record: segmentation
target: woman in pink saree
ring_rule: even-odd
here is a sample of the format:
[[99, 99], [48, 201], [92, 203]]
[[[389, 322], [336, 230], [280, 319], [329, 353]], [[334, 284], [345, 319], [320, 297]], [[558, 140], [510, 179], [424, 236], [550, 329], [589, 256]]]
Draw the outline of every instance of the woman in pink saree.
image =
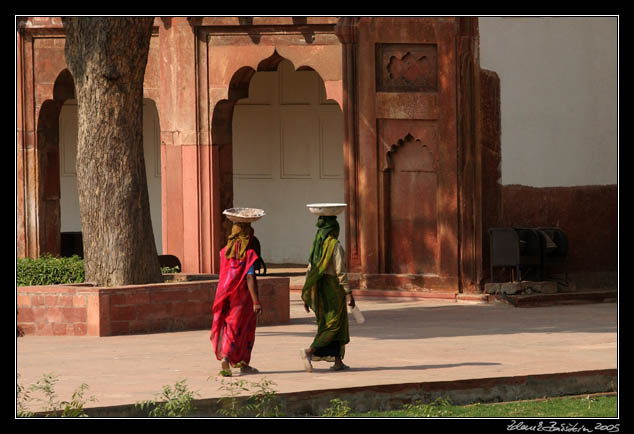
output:
[[241, 373], [258, 372], [250, 365], [251, 353], [254, 345], [257, 316], [263, 311], [258, 298], [257, 283], [254, 272], [254, 265], [259, 256], [252, 247], [253, 231], [250, 223], [234, 223], [227, 244], [220, 252], [220, 272], [218, 285], [213, 306], [213, 319], [210, 338], [216, 358], [221, 362], [220, 376], [231, 376], [231, 367], [239, 367]]

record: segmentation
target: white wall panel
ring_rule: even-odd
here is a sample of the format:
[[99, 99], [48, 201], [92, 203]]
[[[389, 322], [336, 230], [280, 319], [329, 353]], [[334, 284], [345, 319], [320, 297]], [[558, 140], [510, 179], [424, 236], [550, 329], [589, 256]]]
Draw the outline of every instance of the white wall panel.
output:
[[[263, 256], [267, 263], [306, 264], [312, 241], [316, 231], [316, 217], [309, 213], [305, 205], [312, 202], [344, 202], [343, 167], [343, 115], [338, 105], [324, 99], [323, 81], [315, 71], [295, 71], [291, 62], [283, 61], [276, 72], [258, 72], [251, 80], [248, 98], [235, 105], [233, 120], [234, 200], [235, 207], [255, 207], [264, 209], [267, 215], [253, 225], [256, 235], [261, 240]], [[270, 163], [270, 176], [254, 176], [262, 170], [254, 170]], [[341, 226], [340, 240], [345, 244], [344, 216], [338, 218]], [[251, 95], [272, 95], [269, 105], [262, 104], [264, 98]], [[260, 74], [266, 74], [266, 80], [260, 80]], [[270, 79], [270, 74], [275, 74], [275, 80]], [[247, 166], [252, 173], [247, 177]], [[267, 157], [261, 151], [266, 149]]]
[[502, 184], [517, 184], [538, 187], [574, 186], [617, 184], [618, 124], [618, 19], [614, 17], [481, 17], [479, 21], [480, 39], [480, 63], [482, 68], [494, 71], [499, 75], [501, 90], [501, 114]]

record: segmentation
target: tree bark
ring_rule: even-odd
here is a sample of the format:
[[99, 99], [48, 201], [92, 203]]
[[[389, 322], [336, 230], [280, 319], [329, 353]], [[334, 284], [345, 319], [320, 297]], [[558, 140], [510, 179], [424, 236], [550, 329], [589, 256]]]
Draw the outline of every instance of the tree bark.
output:
[[86, 280], [100, 286], [114, 286], [161, 282], [162, 278], [152, 229], [143, 148], [142, 117], [143, 84], [154, 17], [63, 17], [66, 34], [65, 57], [74, 78], [78, 108], [77, 182], [83, 238]]

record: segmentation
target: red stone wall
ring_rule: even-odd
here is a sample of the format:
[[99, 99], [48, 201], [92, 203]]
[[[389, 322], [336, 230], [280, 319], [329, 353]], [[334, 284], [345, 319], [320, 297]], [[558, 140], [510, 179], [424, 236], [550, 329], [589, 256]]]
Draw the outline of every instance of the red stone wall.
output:
[[618, 192], [617, 185], [537, 188], [518, 185], [508, 185], [501, 188], [500, 226], [546, 227], [552, 226], [561, 228], [567, 235], [570, 249], [567, 264], [567, 272], [599, 272], [616, 271], [618, 262]]
[[26, 335], [63, 335], [82, 336], [88, 334], [88, 305], [92, 295], [91, 289], [86, 287], [73, 285], [74, 286], [46, 286], [18, 287], [17, 300], [18, 315], [17, 319], [20, 332]]
[[601, 286], [614, 283], [614, 276], [618, 263], [618, 190], [616, 185], [536, 188], [522, 185], [501, 185], [501, 147], [500, 90], [499, 79], [494, 72], [481, 70], [480, 78], [481, 92], [480, 104], [483, 183], [482, 206], [484, 230], [483, 237], [484, 276], [488, 277], [490, 273], [488, 227], [558, 227], [566, 233], [569, 243], [569, 256], [565, 266], [550, 270], [556, 273], [566, 271], [572, 275], [578, 286]]
[[[363, 275], [408, 274], [421, 276], [416, 284], [432, 289], [451, 281], [454, 289], [458, 291], [458, 242], [459, 187], [458, 182], [458, 152], [460, 145], [457, 130], [459, 114], [457, 106], [457, 44], [459, 23], [457, 19], [407, 18], [362, 18], [350, 23], [359, 47], [347, 54], [355, 74], [345, 86], [359, 93], [356, 100], [350, 101], [353, 106], [344, 108], [353, 112], [356, 118], [346, 118], [351, 143], [343, 144], [352, 148], [346, 161], [348, 184], [356, 186], [356, 190], [347, 194], [350, 207], [348, 214], [351, 241], [348, 256], [360, 258], [359, 265], [351, 263], [350, 270]], [[390, 285], [392, 280], [385, 279], [375, 284]], [[434, 279], [422, 279], [422, 275], [438, 276]]]
[[[17, 302], [19, 331], [25, 335], [106, 336], [206, 329], [211, 327], [211, 310], [218, 280], [129, 286], [110, 288], [93, 287], [85, 285], [67, 285], [18, 287]], [[263, 306], [263, 313], [258, 321], [259, 325], [283, 324], [290, 320], [289, 279], [278, 277], [258, 277], [260, 299]]]

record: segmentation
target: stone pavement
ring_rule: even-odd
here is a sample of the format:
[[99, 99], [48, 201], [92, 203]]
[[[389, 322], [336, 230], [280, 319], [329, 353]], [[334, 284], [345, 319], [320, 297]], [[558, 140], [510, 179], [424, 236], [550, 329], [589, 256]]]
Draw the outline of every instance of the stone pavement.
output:
[[[339, 393], [371, 391], [374, 386], [392, 395], [407, 385], [435, 384], [445, 390], [466, 380], [480, 380], [480, 385], [494, 387], [489, 379], [510, 379], [543, 375], [608, 370], [615, 374], [618, 366], [618, 304], [609, 303], [525, 308], [516, 308], [498, 305], [458, 303], [446, 300], [358, 298], [357, 303], [368, 321], [358, 325], [350, 318], [351, 343], [347, 346], [344, 360], [352, 369], [340, 372], [331, 372], [327, 362], [314, 363], [313, 373], [304, 372], [299, 350], [310, 345], [316, 329], [313, 314], [305, 312], [298, 292], [291, 291], [291, 322], [285, 325], [258, 327], [251, 364], [261, 372], [242, 376], [234, 369], [234, 379], [241, 378], [253, 383], [266, 379], [275, 382], [273, 389], [279, 394], [315, 395], [328, 390], [330, 399]], [[25, 336], [16, 339], [16, 370], [19, 384], [27, 386], [37, 381], [46, 373], [54, 373], [59, 379], [55, 389], [60, 400], [69, 400], [74, 390], [83, 382], [89, 386], [88, 394], [97, 398], [86, 407], [122, 406], [156, 398], [164, 387], [185, 379], [189, 390], [197, 391], [201, 400], [226, 396], [219, 388], [218, 372], [220, 364], [212, 357], [208, 330], [110, 337]], [[561, 390], [562, 395], [575, 392]], [[522, 381], [524, 385], [538, 383]], [[544, 390], [543, 395], [554, 393]]]

